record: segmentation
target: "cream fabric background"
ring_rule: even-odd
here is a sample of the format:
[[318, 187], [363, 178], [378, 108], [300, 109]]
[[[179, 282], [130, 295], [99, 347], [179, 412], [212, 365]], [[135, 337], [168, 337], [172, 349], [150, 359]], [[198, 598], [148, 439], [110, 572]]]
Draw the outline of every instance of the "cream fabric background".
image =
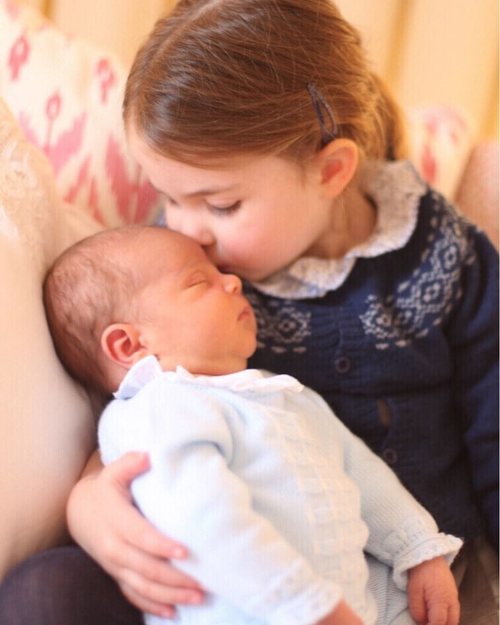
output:
[[[443, 104], [458, 107], [470, 120], [474, 134], [480, 137], [493, 137], [498, 135], [498, 0], [336, 0], [345, 16], [361, 30], [375, 67], [389, 82], [402, 104], [408, 106]], [[41, 10], [66, 31], [83, 36], [112, 49], [129, 65], [138, 46], [150, 29], [158, 16], [167, 12], [175, 4], [175, 0], [87, 0], [80, 2], [73, 0], [21, 0]]]

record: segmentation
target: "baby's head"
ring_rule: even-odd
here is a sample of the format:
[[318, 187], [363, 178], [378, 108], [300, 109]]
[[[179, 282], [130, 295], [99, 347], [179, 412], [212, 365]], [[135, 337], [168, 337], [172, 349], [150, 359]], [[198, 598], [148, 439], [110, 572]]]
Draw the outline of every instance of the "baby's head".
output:
[[126, 227], [101, 232], [81, 241], [64, 252], [49, 270], [44, 283], [44, 300], [49, 326], [58, 355], [70, 373], [86, 386], [108, 394], [117, 388], [127, 371], [139, 360], [151, 354], [156, 356], [165, 371], [181, 365], [194, 374], [221, 375], [244, 369], [256, 346], [256, 326], [253, 311], [241, 292], [241, 281], [234, 275], [220, 273], [197, 243], [181, 234], [157, 227]]

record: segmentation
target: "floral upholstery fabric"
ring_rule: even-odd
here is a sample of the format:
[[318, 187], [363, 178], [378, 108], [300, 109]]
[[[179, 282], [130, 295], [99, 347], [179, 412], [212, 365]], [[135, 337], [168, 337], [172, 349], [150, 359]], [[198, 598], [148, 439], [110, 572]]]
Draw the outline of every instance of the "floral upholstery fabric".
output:
[[126, 223], [143, 223], [151, 220], [154, 216], [156, 194], [128, 153], [121, 120], [121, 103], [127, 70], [110, 54], [78, 38], [65, 35], [35, 11], [8, 0], [0, 0], [0, 95], [8, 105], [30, 141], [44, 152], [52, 164], [58, 188], [64, 200], [81, 207], [103, 225], [114, 226]]

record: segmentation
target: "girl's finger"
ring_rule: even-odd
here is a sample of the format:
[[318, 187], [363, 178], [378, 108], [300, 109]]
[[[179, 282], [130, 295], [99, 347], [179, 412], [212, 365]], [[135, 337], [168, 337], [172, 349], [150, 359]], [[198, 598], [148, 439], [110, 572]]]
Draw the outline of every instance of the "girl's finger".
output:
[[106, 466], [103, 470], [103, 474], [123, 488], [128, 490], [132, 481], [150, 468], [149, 455], [144, 452], [128, 452], [118, 459]]
[[184, 559], [188, 553], [187, 549], [182, 545], [166, 536], [158, 530], [149, 522], [134, 508], [130, 508], [126, 515], [121, 517], [116, 529], [123, 542], [138, 550], [146, 553], [158, 558], [169, 559]]
[[146, 613], [154, 614], [161, 617], [169, 619], [173, 618], [175, 614], [175, 607], [172, 605], [167, 605], [151, 601], [138, 594], [131, 588], [124, 584], [119, 586], [126, 599], [139, 610]]
[[164, 606], [183, 604], [198, 605], [203, 602], [204, 594], [199, 590], [181, 587], [165, 586], [138, 575], [133, 571], [124, 571], [122, 577], [121, 587], [125, 587], [144, 602]]
[[140, 549], [136, 549], [131, 545], [123, 552], [124, 556], [120, 564], [120, 573], [118, 573], [119, 579], [123, 581], [126, 572], [133, 572], [137, 579], [142, 578], [147, 582], [156, 584], [161, 588], [170, 586], [181, 589], [194, 590], [201, 590], [199, 583], [191, 577], [176, 568], [166, 560], [150, 556]]

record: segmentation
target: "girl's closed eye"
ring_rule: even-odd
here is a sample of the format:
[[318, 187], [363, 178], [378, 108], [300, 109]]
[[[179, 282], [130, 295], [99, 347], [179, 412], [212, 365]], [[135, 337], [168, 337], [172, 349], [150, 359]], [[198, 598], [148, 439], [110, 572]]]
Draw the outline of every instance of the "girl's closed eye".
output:
[[207, 202], [207, 208], [212, 212], [222, 216], [231, 214], [237, 211], [240, 207], [242, 203], [241, 201], [237, 201], [229, 205], [222, 205], [218, 206]]
[[160, 189], [151, 183], [151, 185], [155, 190], [158, 194], [159, 200], [166, 206], [171, 206], [176, 207], [180, 204], [164, 191]]

